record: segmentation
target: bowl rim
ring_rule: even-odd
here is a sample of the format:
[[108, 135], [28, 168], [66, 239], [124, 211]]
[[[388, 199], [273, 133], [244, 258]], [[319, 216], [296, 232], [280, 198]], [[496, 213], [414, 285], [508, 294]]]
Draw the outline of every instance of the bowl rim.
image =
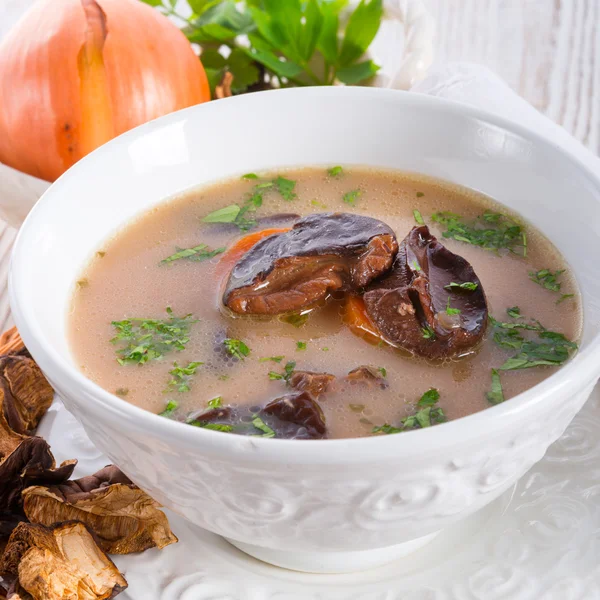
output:
[[228, 436], [218, 432], [194, 427], [165, 418], [129, 403], [105, 390], [53, 351], [52, 345], [44, 336], [30, 304], [21, 274], [26, 266], [27, 236], [38, 226], [37, 217], [40, 207], [50, 202], [64, 179], [75, 176], [98, 156], [111, 152], [113, 146], [128, 143], [158, 128], [214, 111], [227, 110], [266, 95], [291, 102], [299, 96], [305, 101], [318, 102], [319, 98], [332, 96], [372, 98], [373, 102], [383, 99], [405, 105], [466, 116], [479, 120], [542, 146], [550, 147], [564, 161], [570, 163], [600, 191], [600, 178], [578, 158], [529, 128], [482, 109], [463, 103], [423, 94], [376, 88], [350, 87], [306, 87], [273, 90], [238, 96], [193, 106], [153, 120], [118, 136], [79, 161], [57, 180], [43, 195], [24, 221], [13, 246], [9, 272], [9, 291], [11, 310], [23, 340], [34, 358], [52, 379], [69, 381], [72, 387], [82, 390], [86, 398], [93, 398], [97, 409], [118, 419], [129, 430], [144, 432], [191, 447], [204, 447], [212, 452], [243, 453], [252, 448], [254, 458], [263, 457], [273, 462], [309, 462], [335, 464], [368, 460], [386, 454], [392, 458], [401, 450], [409, 449], [412, 453], [439, 449], [467, 439], [475, 439], [514, 427], [515, 420], [556, 394], [573, 392], [596, 380], [600, 374], [600, 333], [595, 335], [584, 350], [579, 352], [566, 364], [540, 383], [505, 402], [434, 427], [408, 431], [400, 435], [314, 440], [265, 439], [260, 437]]

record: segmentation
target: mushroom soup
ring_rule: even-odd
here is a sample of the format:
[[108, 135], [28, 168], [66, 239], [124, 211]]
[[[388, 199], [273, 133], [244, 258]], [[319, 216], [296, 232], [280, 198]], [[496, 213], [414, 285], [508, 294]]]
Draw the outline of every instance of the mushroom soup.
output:
[[301, 439], [356, 437], [390, 434], [433, 425], [473, 413], [511, 398], [545, 379], [573, 355], [582, 326], [581, 303], [575, 280], [558, 251], [539, 231], [481, 194], [423, 176], [389, 171], [334, 167], [329, 169], [314, 168], [245, 176], [186, 193], [148, 211], [104, 243], [77, 282], [70, 317], [72, 351], [83, 372], [102, 387], [129, 402], [170, 419], [227, 433]]

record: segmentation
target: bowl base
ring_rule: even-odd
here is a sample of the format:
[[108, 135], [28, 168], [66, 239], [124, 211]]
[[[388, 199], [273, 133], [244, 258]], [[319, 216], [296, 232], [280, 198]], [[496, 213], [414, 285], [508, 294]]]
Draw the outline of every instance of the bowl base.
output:
[[276, 549], [271, 549], [241, 542], [226, 538], [229, 543], [252, 557], [272, 565], [296, 571], [311, 573], [336, 574], [347, 573], [362, 571], [381, 566], [403, 557], [419, 549], [431, 541], [439, 532], [434, 533], [396, 545], [364, 551], [335, 552], [287, 551]]

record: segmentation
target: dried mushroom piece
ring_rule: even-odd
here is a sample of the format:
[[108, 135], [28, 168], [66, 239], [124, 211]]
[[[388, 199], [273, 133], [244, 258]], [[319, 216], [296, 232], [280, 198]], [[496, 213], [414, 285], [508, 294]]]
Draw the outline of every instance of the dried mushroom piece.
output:
[[49, 408], [53, 400], [53, 390], [37, 365], [32, 359], [24, 356], [11, 355], [0, 357], [0, 397], [2, 417], [10, 429], [18, 434], [29, 435], [35, 431], [41, 418]]
[[278, 435], [276, 436], [291, 439], [321, 439], [325, 437], [327, 429], [324, 415], [320, 406], [308, 392], [299, 392], [278, 398], [270, 402], [262, 409], [261, 414]]
[[69, 479], [77, 461], [73, 460], [64, 462], [58, 467], [46, 441], [39, 437], [25, 438], [13, 452], [0, 463], [0, 537], [9, 533], [24, 518], [23, 507], [22, 490], [30, 486], [59, 484]]
[[481, 341], [486, 329], [488, 314], [486, 298], [480, 281], [470, 264], [463, 258], [449, 251], [431, 234], [426, 226], [414, 227], [402, 242], [391, 272], [385, 277], [374, 283], [364, 295], [366, 312], [385, 340], [394, 345], [426, 358], [437, 359], [466, 354]]
[[90, 476], [48, 487], [40, 486], [30, 487], [23, 492], [24, 511], [30, 521], [48, 526], [56, 522], [71, 520], [78, 520], [86, 524], [96, 535], [100, 546], [106, 552], [112, 554], [126, 554], [134, 552], [140, 552], [153, 547], [162, 548], [178, 541], [177, 537], [171, 532], [166, 515], [159, 509], [160, 505], [127, 478], [116, 466], [110, 465]]
[[235, 265], [228, 280], [223, 298], [223, 304], [235, 313], [273, 315], [300, 310], [326, 300], [333, 292], [360, 289], [390, 269], [398, 248], [397, 241], [391, 228], [379, 220], [359, 215], [343, 213], [319, 213], [304, 218], [297, 222], [291, 230], [266, 237], [251, 248]]
[[335, 380], [335, 376], [331, 374], [323, 372], [299, 371], [293, 371], [288, 381], [289, 386], [299, 391], [306, 391], [316, 399], [320, 396], [328, 391]]
[[348, 372], [346, 379], [350, 384], [359, 384], [376, 385], [385, 390], [388, 386], [388, 383], [381, 370], [381, 369], [366, 365], [362, 365]]
[[31, 358], [15, 325], [13, 327], [6, 331], [0, 335], [0, 356], [7, 355], [21, 355]]
[[93, 536], [83, 523], [73, 521], [56, 524], [50, 527], [34, 524], [21, 523], [11, 535], [0, 564], [0, 576], [18, 582], [19, 589], [27, 593], [34, 600], [101, 600], [113, 598], [127, 587], [127, 583], [112, 561], [107, 557], [97, 545]]

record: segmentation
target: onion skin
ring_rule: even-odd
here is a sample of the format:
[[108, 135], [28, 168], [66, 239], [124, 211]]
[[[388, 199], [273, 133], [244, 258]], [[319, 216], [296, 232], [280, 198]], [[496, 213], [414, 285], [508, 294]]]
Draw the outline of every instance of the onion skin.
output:
[[204, 69], [184, 35], [164, 16], [138, 0], [39, 0], [9, 34], [0, 46], [0, 162], [38, 178], [53, 181], [82, 157], [114, 137], [136, 126], [173, 111], [210, 100], [210, 90]]

